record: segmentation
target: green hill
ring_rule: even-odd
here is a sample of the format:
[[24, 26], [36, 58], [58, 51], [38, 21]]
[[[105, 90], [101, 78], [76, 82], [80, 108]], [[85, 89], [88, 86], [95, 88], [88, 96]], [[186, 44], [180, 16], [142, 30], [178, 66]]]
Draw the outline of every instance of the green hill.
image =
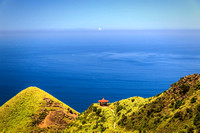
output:
[[65, 128], [76, 118], [79, 113], [71, 108], [65, 104], [61, 102], [49, 94], [42, 90], [36, 87], [29, 87], [18, 94], [7, 102], [2, 106], [0, 108], [0, 132], [6, 132], [13, 133], [22, 132], [26, 133], [33, 132], [45, 132], [50, 131], [54, 132], [59, 131]]
[[177, 132], [185, 133], [200, 132], [200, 74], [194, 74], [182, 78], [176, 83], [172, 84], [170, 89], [156, 96], [148, 98], [134, 97], [126, 99], [111, 103], [107, 107], [103, 107], [96, 103], [91, 105], [85, 112], [81, 113], [77, 119], [71, 123], [65, 131], [68, 132], [109, 132], [107, 133], [114, 132], [160, 132], [164, 133]]
[[152, 133], [156, 132], [163, 133], [179, 132], [180, 133], [200, 133], [200, 74], [194, 74], [182, 78], [177, 82], [171, 85], [171, 87], [166, 91], [153, 97], [147, 98], [137, 97], [133, 97], [110, 103], [106, 106], [102, 107], [98, 103], [94, 103], [84, 112], [80, 114], [55, 98], [47, 93], [35, 87], [30, 87], [24, 90], [3, 105], [0, 109], [0, 132], [39, 132], [48, 132], [87, 133], [93, 132], [96, 133], [100, 132], [111, 133], [123, 133], [127, 132], [143, 133], [147, 132]]

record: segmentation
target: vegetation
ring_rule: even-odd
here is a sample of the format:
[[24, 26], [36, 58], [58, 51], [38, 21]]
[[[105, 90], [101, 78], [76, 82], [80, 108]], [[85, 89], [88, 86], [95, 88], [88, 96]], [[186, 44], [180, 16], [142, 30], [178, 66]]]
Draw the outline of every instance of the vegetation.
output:
[[[59, 129], [60, 128], [66, 128], [67, 125], [71, 123], [71, 122], [75, 117], [78, 113], [78, 112], [61, 102], [49, 94], [42, 90], [36, 87], [29, 87], [18, 94], [10, 100], [3, 105], [0, 109], [0, 132], [8, 132], [12, 133], [21, 132], [43, 132], [48, 130], [51, 131], [55, 131]], [[59, 122], [55, 120], [56, 116], [61, 118], [56, 118], [56, 119], [61, 121]], [[43, 120], [47, 120], [44, 123], [43, 122], [42, 124]], [[68, 116], [68, 118], [63, 116], [66, 115]], [[71, 110], [71, 113], [68, 111]]]
[[[200, 132], [200, 92], [199, 88], [200, 84], [200, 74], [194, 74], [182, 78], [176, 83], [172, 84], [170, 89], [160, 94], [153, 97], [148, 98], [134, 97], [122, 100], [112, 103], [107, 107], [102, 107], [97, 104], [93, 104], [84, 112], [80, 114], [79, 118], [74, 121], [65, 131], [72, 132], [134, 132], [161, 132], [165, 133], [176, 132], [182, 132], [186, 133], [193, 132]], [[85, 125], [80, 123], [85, 120]], [[112, 115], [112, 110], [114, 111], [114, 115]], [[103, 122], [100, 118], [104, 118]]]
[[[200, 74], [194, 74], [182, 78], [176, 83], [172, 84], [170, 89], [151, 98], [133, 97], [108, 104], [110, 105], [103, 107], [96, 103], [92, 104], [86, 111], [80, 114], [51, 96], [48, 95], [41, 90], [37, 89], [24, 90], [15, 97], [3, 105], [0, 109], [0, 132], [16, 132], [20, 131], [27, 132], [64, 132], [71, 133], [78, 132], [82, 133], [95, 132], [116, 133], [133, 132], [157, 132], [168, 133], [172, 132], [189, 133], [196, 133], [200, 132]], [[55, 116], [64, 118], [66, 121], [59, 125], [59, 123], [51, 125], [50, 127], [41, 127], [43, 121], [47, 119], [52, 112], [50, 111], [60, 110], [62, 109], [67, 111], [69, 117], [65, 118], [58, 113], [54, 114]], [[34, 91], [38, 91], [41, 93], [34, 93]], [[73, 116], [78, 115], [76, 119]]]

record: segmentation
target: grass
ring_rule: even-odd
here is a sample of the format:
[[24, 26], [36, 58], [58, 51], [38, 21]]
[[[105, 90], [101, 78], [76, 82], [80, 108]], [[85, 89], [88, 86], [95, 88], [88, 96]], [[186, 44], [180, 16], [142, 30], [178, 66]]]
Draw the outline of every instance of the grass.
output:
[[[93, 104], [84, 112], [80, 115], [78, 119], [74, 121], [72, 125], [65, 131], [72, 132], [120, 132], [161, 132], [165, 133], [174, 132], [200, 132], [200, 92], [199, 88], [200, 80], [200, 75], [194, 74], [181, 78], [177, 83], [173, 84], [171, 88], [161, 94], [148, 98], [137, 97], [133, 97], [126, 99], [121, 100], [113, 103], [110, 103], [108, 107], [102, 107], [97, 104]], [[115, 128], [113, 128], [113, 123], [116, 123]], [[101, 119], [104, 117], [105, 119], [102, 123]], [[115, 115], [116, 116], [112, 115], [112, 109]], [[84, 121], [84, 124], [81, 122]]]
[[[199, 90], [200, 82], [200, 74], [194, 74], [182, 78], [176, 83], [172, 84], [170, 89], [166, 91], [153, 97], [147, 98], [137, 97], [133, 97], [107, 104], [110, 106], [103, 107], [96, 103], [92, 104], [86, 111], [80, 114], [55, 98], [47, 93], [35, 87], [31, 87], [21, 92], [2, 106], [0, 109], [0, 132], [21, 132], [19, 131], [28, 132], [36, 131], [39, 132], [60, 132], [75, 133], [73, 132], [84, 133], [93, 132], [97, 133], [101, 132], [110, 133], [118, 132], [116, 133], [127, 133], [131, 132], [135, 133], [144, 132], [163, 132], [161, 133], [179, 132], [183, 133], [190, 132], [200, 132], [200, 88]], [[51, 105], [58, 102], [64, 111], [71, 112], [75, 114], [79, 114], [75, 120], [69, 119], [65, 120], [70, 124], [61, 130], [55, 123], [54, 128], [46, 129], [40, 128], [33, 124], [34, 119], [41, 120], [45, 118], [49, 111], [62, 109]], [[48, 98], [51, 100], [47, 102], [43, 98]]]
[[[34, 116], [39, 116], [39, 114], [41, 118], [45, 118], [45, 116], [41, 116], [41, 115], [45, 115], [44, 110], [48, 111], [49, 107], [47, 107], [47, 102], [42, 99], [47, 98], [48, 98], [55, 102], [56, 103], [60, 103], [58, 104], [64, 108], [62, 109], [67, 111], [68, 107], [69, 108], [73, 111], [73, 113], [77, 114], [79, 113], [68, 106], [52, 96], [44, 91], [36, 87], [30, 87], [18, 93], [15, 97], [14, 97], [7, 102], [1, 107], [0, 108], [0, 132], [29, 132], [37, 129], [37, 128], [34, 122], [36, 117]], [[50, 109], [52, 110], [56, 110], [59, 108], [55, 107], [51, 107]]]

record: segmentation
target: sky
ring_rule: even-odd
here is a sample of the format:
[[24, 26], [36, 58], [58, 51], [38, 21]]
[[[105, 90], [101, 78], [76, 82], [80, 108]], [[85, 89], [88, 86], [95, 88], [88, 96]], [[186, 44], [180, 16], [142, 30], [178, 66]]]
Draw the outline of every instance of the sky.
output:
[[0, 0], [0, 30], [62, 30], [71, 29], [98, 29], [100, 26], [103, 30], [108, 29], [200, 29], [200, 0]]

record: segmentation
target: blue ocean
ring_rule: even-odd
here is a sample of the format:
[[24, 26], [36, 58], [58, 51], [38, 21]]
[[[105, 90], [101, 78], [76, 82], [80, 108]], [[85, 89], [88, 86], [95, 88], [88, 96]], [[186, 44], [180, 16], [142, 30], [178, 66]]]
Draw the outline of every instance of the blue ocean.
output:
[[103, 97], [111, 102], [113, 102], [135, 96], [139, 96], [147, 98], [158, 94], [170, 88], [170, 84], [176, 82], [182, 77], [191, 74], [200, 73], [200, 30], [101, 30], [103, 31], [87, 30], [51, 31], [24, 31], [0, 32], [0, 107], [8, 100], [24, 89], [30, 86], [36, 86], [44, 90], [81, 113], [88, 108], [92, 103], [95, 103]]

